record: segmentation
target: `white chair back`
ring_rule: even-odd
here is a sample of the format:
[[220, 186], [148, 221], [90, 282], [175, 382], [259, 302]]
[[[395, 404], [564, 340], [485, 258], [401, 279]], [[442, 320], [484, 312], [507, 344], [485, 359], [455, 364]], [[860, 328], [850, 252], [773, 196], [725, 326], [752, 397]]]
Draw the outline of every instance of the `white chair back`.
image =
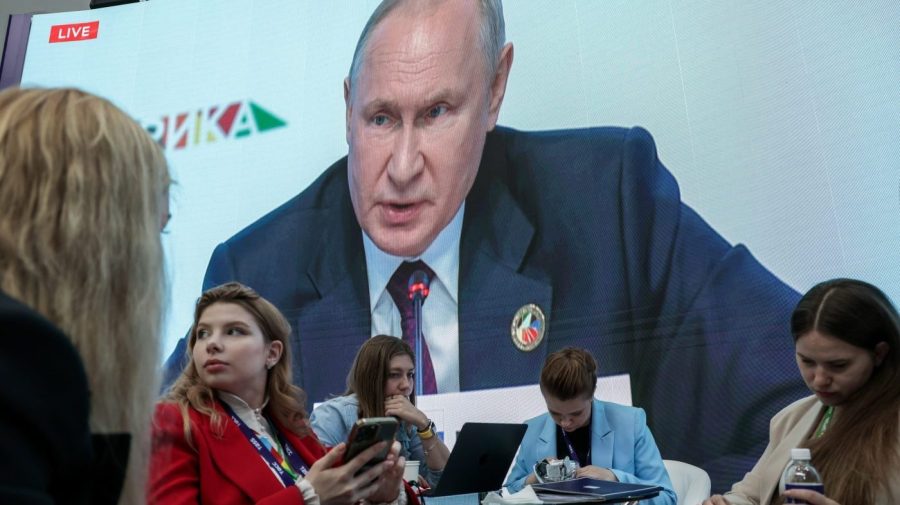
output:
[[704, 500], [709, 497], [711, 488], [711, 481], [707, 473], [702, 469], [684, 462], [672, 460], [663, 460], [677, 497], [677, 505], [695, 505], [699, 504]]

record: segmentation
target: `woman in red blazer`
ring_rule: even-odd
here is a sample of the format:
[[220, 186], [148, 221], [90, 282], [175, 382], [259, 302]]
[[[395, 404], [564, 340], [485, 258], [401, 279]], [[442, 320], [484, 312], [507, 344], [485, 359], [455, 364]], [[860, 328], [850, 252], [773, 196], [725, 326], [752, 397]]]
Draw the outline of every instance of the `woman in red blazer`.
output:
[[270, 504], [351, 505], [362, 501], [418, 505], [417, 501], [402, 481], [404, 461], [395, 442], [386, 461], [355, 476], [356, 472], [384, 446], [380, 443], [340, 466], [345, 444], [341, 443], [327, 452], [309, 428], [302, 405], [304, 393], [290, 383], [289, 324], [276, 308], [251, 289], [237, 283], [228, 283], [205, 292], [198, 301], [189, 339], [190, 362], [157, 408], [154, 420], [148, 503], [155, 504]]

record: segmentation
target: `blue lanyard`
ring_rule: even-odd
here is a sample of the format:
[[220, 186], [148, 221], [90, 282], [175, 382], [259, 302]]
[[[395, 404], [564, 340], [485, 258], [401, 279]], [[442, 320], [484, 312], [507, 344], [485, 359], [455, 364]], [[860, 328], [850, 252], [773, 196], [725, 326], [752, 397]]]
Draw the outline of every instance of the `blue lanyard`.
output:
[[[252, 445], [266, 462], [276, 473], [282, 481], [285, 487], [293, 486], [296, 480], [280, 465], [273, 455], [265, 446], [254, 431], [250, 428], [240, 419], [229, 405], [224, 402], [220, 402], [229, 415], [229, 416]], [[309, 471], [307, 466], [299, 455], [273, 424], [272, 428], [285, 453], [286, 459], [292, 468], [301, 476], [305, 476]]]
[[[566, 444], [570, 459], [578, 463], [579, 467], [585, 466], [581, 461], [577, 454], [575, 449], [565, 430], [560, 427], [560, 432], [561, 430], [563, 440]], [[589, 446], [587, 453], [587, 459], [590, 460], [591, 449]]]

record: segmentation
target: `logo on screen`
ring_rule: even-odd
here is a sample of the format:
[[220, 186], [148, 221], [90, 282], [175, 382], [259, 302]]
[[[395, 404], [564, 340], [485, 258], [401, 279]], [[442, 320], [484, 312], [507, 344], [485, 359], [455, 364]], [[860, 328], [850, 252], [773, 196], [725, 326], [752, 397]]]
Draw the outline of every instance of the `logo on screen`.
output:
[[94, 22], [56, 25], [51, 26], [49, 41], [50, 43], [71, 42], [93, 39], [97, 39], [99, 28], [99, 21], [92, 21]]
[[141, 121], [142, 125], [164, 149], [177, 150], [200, 145], [248, 137], [274, 129], [286, 126], [287, 122], [249, 99], [224, 105], [215, 105], [194, 111], [164, 116], [155, 121]]

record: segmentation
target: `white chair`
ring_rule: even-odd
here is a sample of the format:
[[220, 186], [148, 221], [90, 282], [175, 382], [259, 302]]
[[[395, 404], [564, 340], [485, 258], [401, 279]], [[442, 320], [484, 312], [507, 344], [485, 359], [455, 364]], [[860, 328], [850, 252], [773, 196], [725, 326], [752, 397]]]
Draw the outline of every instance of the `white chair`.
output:
[[709, 497], [711, 488], [711, 480], [707, 473], [702, 469], [684, 462], [672, 460], [663, 460], [665, 466], [668, 473], [677, 497], [677, 501], [678, 505], [695, 505], [699, 504], [704, 500]]

